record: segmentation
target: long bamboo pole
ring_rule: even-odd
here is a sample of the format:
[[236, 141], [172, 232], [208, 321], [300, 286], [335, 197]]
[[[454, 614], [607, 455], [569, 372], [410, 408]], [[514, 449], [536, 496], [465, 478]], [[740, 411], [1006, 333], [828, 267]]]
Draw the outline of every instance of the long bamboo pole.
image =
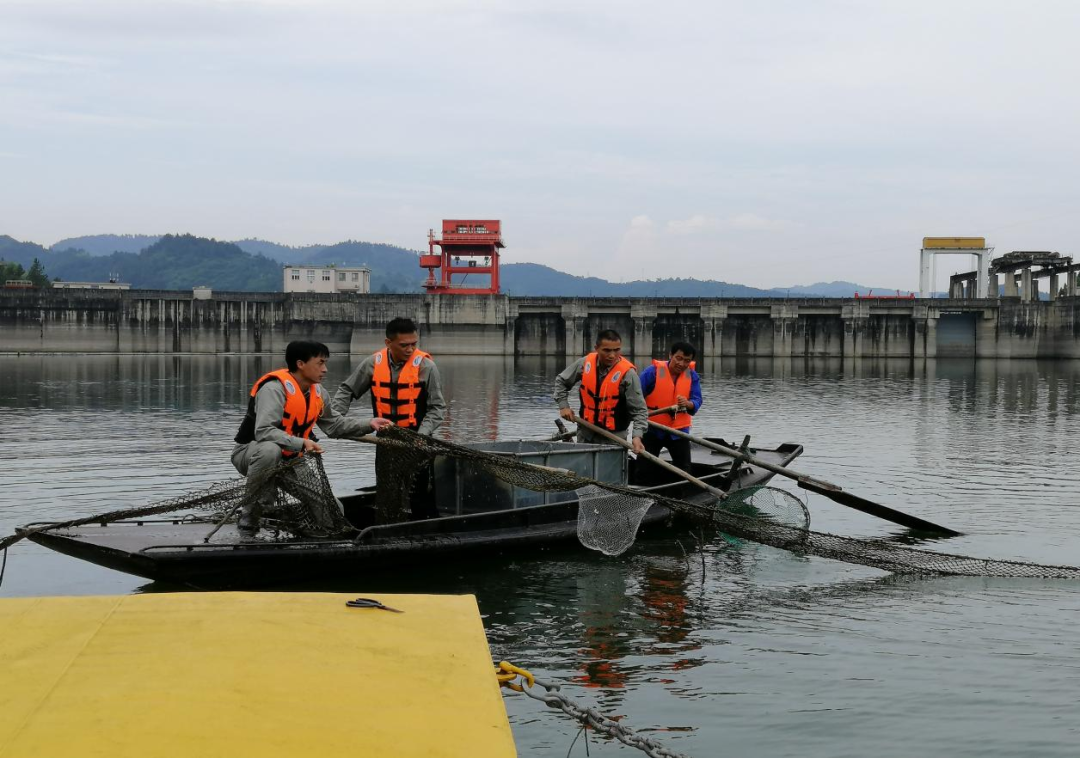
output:
[[[646, 451], [636, 453], [636, 454], [677, 475], [719, 498], [724, 500], [728, 494], [712, 486], [689, 473]], [[625, 440], [607, 430], [585, 421], [575, 415], [572, 420], [580, 426], [606, 438], [625, 448], [632, 450], [632, 445]]]

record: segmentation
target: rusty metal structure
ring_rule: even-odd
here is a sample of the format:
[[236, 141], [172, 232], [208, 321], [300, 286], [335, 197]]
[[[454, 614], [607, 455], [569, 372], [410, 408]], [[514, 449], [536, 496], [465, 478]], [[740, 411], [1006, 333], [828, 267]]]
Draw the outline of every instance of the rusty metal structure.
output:
[[441, 238], [436, 239], [433, 230], [429, 230], [429, 255], [420, 255], [420, 266], [428, 270], [428, 276], [423, 285], [428, 294], [449, 294], [470, 295], [499, 293], [499, 251], [505, 247], [501, 235], [501, 222], [497, 220], [442, 220]]
[[[1004, 280], [1000, 289], [1002, 298], [1018, 298], [1023, 302], [1038, 301], [1040, 297], [1039, 279], [1048, 278], [1047, 299], [1052, 301], [1060, 297], [1076, 297], [1078, 288], [1077, 274], [1080, 270], [1080, 264], [1073, 263], [1073, 257], [1050, 251], [1013, 251], [990, 261], [988, 277], [988, 297], [998, 298], [999, 288], [998, 275], [1003, 275]], [[950, 276], [949, 297], [957, 299], [977, 298], [979, 271], [971, 271]]]

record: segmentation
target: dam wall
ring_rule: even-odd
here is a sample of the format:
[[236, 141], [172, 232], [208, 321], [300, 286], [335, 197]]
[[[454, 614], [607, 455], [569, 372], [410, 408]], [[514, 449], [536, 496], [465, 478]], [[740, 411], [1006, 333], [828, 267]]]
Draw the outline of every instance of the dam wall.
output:
[[364, 354], [382, 346], [385, 323], [397, 316], [411, 317], [420, 325], [423, 349], [435, 355], [577, 356], [589, 351], [601, 329], [616, 329], [623, 336], [624, 352], [640, 359], [664, 355], [673, 341], [686, 340], [698, 347], [700, 357], [985, 358], [1080, 358], [1080, 297], [1063, 297], [1051, 302], [1022, 301], [1018, 298], [972, 299], [819, 299], [579, 298], [490, 296], [243, 293], [215, 292], [207, 299], [178, 291], [49, 289], [45, 290], [0, 290], [0, 353], [232, 354], [282, 354], [289, 340], [312, 339], [326, 343], [334, 353]]

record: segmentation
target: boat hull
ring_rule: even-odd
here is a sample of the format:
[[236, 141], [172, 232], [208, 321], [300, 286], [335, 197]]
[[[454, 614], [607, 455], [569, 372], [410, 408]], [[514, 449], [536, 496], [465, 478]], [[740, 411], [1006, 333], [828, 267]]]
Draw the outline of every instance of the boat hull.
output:
[[[365, 574], [380, 568], [429, 564], [445, 567], [447, 560], [491, 559], [561, 546], [581, 548], [577, 534], [577, 501], [363, 528], [352, 540], [270, 541], [241, 542], [233, 524], [224, 526], [209, 542], [204, 541], [214, 525], [189, 519], [125, 521], [30, 533], [28, 539], [58, 552], [116, 570], [153, 580], [202, 587], [245, 587], [286, 583], [321, 576], [344, 577]], [[703, 452], [695, 458], [695, 474], [722, 488], [738, 489], [767, 483], [773, 474], [757, 467], [742, 467], [736, 481], [726, 482], [731, 460], [719, 461]], [[662, 505], [653, 505], [645, 515], [637, 536], [644, 538], [679, 525], [685, 520]], [[682, 481], [657, 486], [655, 492], [688, 501], [708, 502], [712, 497]], [[790, 444], [771, 450], [756, 450], [755, 456], [783, 466], [803, 452], [801, 446]], [[348, 517], [361, 524], [352, 514], [367, 509], [372, 497], [371, 493], [342, 497]], [[37, 525], [31, 524], [21, 528], [28, 531]]]

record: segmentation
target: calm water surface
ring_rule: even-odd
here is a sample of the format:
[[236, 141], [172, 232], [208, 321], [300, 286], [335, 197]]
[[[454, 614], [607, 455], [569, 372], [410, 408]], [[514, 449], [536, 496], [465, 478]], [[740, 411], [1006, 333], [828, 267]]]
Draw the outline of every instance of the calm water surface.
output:
[[[702, 546], [692, 540], [642, 543], [618, 559], [579, 552], [372, 576], [360, 586], [326, 583], [301, 589], [475, 593], [494, 654], [566, 683], [567, 694], [650, 732], [675, 750], [698, 756], [1076, 756], [1080, 745], [1080, 583], [1062, 581], [897, 578], [882, 572], [719, 539]], [[961, 530], [965, 536], [927, 545], [948, 552], [1051, 563], [1080, 564], [1080, 366], [1066, 362], [811, 362], [730, 360], [702, 366], [706, 404], [695, 423], [697, 430], [735, 440], [748, 433], [762, 447], [792, 440], [807, 447], [796, 467], [863, 495]], [[59, 519], [146, 503], [235, 475], [227, 460], [248, 387], [278, 361], [265, 357], [7, 356], [0, 365], [0, 406], [8, 431], [0, 442], [0, 534], [28, 521]], [[450, 410], [443, 436], [453, 440], [537, 438], [554, 431], [550, 384], [563, 362], [493, 358], [441, 358]], [[11, 550], [1, 596], [99, 594], [171, 590], [22, 543]], [[566, 718], [518, 695], [506, 699], [520, 754], [564, 756], [577, 729]], [[813, 529], [880, 539], [902, 534], [902, 530], [810, 495]], [[326, 468], [340, 492], [372, 482], [373, 449], [365, 445], [329, 440]], [[614, 743], [592, 743], [592, 755], [639, 755]], [[346, 377], [350, 361], [334, 357], [328, 386]]]

